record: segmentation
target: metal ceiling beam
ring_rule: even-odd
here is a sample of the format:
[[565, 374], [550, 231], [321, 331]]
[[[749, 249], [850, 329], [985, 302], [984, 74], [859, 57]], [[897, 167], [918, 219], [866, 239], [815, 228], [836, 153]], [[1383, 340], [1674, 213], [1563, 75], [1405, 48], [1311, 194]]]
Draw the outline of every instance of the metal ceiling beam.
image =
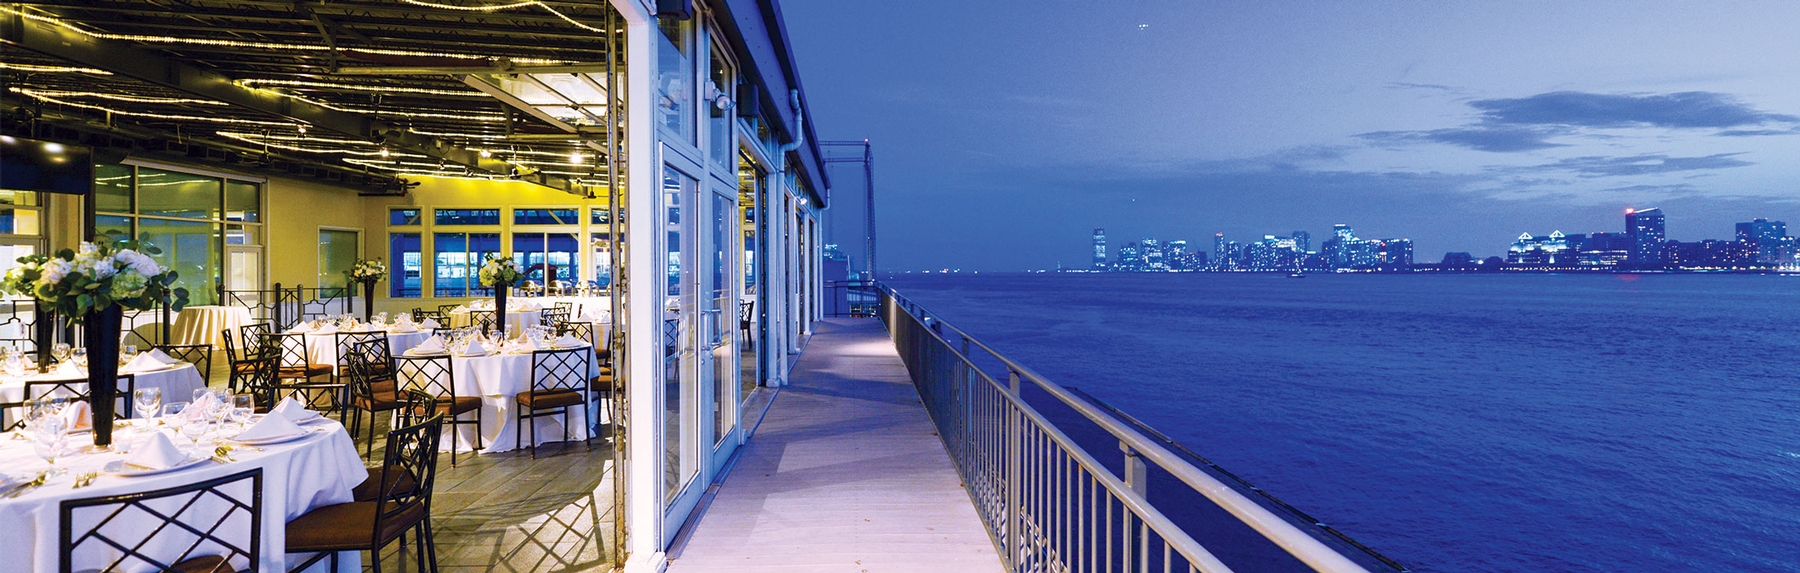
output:
[[[85, 36], [55, 25], [26, 19], [18, 14], [0, 14], [0, 41], [54, 57], [259, 112], [290, 119], [305, 124], [380, 143], [493, 174], [511, 175], [515, 166], [503, 161], [481, 157], [479, 153], [442, 139], [416, 134], [368, 117], [333, 110], [285, 97], [270, 91], [252, 89], [237, 85], [228, 77], [122, 43]], [[565, 177], [537, 173], [521, 179], [567, 192], [585, 194], [584, 190]]]
[[385, 76], [406, 75], [513, 74], [602, 73], [606, 71], [605, 63], [557, 65], [514, 65], [507, 61], [495, 66], [469, 66], [465, 67], [441, 66], [408, 67], [402, 66], [368, 66], [344, 67], [338, 70], [338, 74], [347, 75]]

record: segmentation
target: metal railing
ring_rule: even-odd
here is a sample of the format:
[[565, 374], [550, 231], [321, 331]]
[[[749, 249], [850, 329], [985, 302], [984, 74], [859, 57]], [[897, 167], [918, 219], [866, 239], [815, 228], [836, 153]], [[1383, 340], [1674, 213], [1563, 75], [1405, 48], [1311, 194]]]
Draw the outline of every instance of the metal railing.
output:
[[[1361, 546], [1214, 467], [1203, 469], [1191, 462], [1192, 452], [1170, 450], [1168, 438], [1148, 436], [1101, 405], [1046, 379], [931, 314], [886, 286], [879, 286], [881, 316], [958, 471], [1009, 572], [1140, 572], [1313, 571], [1336, 572], [1405, 571], [1404, 567]], [[1159, 496], [1150, 496], [1149, 485], [1157, 482]]]
[[879, 284], [871, 280], [827, 280], [823, 287], [823, 315], [835, 317], [875, 317], [880, 304]]
[[227, 290], [220, 286], [218, 290], [220, 304], [227, 306], [238, 306], [247, 308], [255, 321], [271, 323], [279, 330], [286, 330], [303, 320], [324, 316], [356, 313], [355, 298], [351, 289], [342, 287], [305, 287], [301, 285], [286, 288], [277, 282], [271, 289]]

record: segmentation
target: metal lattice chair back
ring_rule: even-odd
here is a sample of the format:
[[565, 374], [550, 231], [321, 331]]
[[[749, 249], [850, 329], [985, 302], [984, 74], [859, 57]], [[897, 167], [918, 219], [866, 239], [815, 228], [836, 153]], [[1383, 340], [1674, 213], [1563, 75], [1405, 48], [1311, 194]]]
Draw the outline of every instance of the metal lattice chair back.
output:
[[212, 345], [202, 344], [193, 344], [191, 345], [158, 345], [153, 348], [163, 352], [171, 357], [194, 365], [198, 370], [204, 385], [210, 385], [210, 378], [213, 350]]
[[438, 311], [442, 316], [447, 316], [453, 312], [460, 305], [452, 304], [443, 304], [438, 306]]
[[538, 350], [533, 352], [533, 368], [532, 390], [538, 392], [550, 392], [584, 390], [586, 385], [587, 355], [590, 349], [584, 348], [555, 350]]
[[569, 310], [559, 306], [554, 308], [544, 309], [540, 311], [540, 325], [553, 327], [568, 321], [570, 317]]
[[391, 472], [408, 472], [416, 481], [416, 487], [402, 487], [403, 480], [385, 474], [381, 483], [386, 485], [377, 500], [377, 524], [397, 518], [412, 507], [423, 504], [428, 505], [434, 481], [443, 417], [433, 413], [422, 422], [396, 429], [388, 433], [384, 455], [384, 474]]
[[561, 301], [553, 303], [554, 308], [561, 311], [566, 314], [573, 313], [574, 308], [573, 302]]
[[263, 468], [257, 468], [209, 480], [157, 490], [92, 498], [63, 500], [60, 504], [59, 571], [66, 573], [81, 570], [116, 571], [139, 570], [170, 571], [252, 571], [260, 568], [262, 515]]
[[396, 378], [403, 388], [421, 391], [434, 396], [455, 396], [454, 371], [452, 365], [452, 358], [448, 355], [426, 356], [417, 357], [402, 355], [395, 359], [396, 371]]
[[[389, 362], [388, 349], [388, 337], [386, 332], [340, 332], [335, 334], [335, 344], [338, 357], [338, 368], [345, 369], [351, 367], [351, 356], [356, 349], [365, 348], [365, 343], [376, 342], [380, 344], [366, 347], [371, 364], [383, 364]], [[388, 370], [384, 368], [375, 368], [372, 373]]]
[[470, 326], [482, 331], [492, 331], [496, 329], [497, 316], [496, 311], [487, 311], [469, 310], [468, 314], [470, 322]]
[[245, 392], [254, 396], [258, 406], [265, 409], [272, 409], [276, 404], [278, 372], [279, 368], [275, 353], [262, 353], [243, 360], [235, 361], [231, 373], [230, 387], [233, 392]]
[[595, 329], [593, 323], [577, 322], [564, 322], [558, 325], [557, 332], [559, 336], [564, 335], [570, 335], [582, 340], [599, 349], [594, 337]]
[[304, 367], [309, 365], [309, 359], [305, 333], [265, 333], [260, 335], [263, 347], [276, 353], [279, 367]]
[[275, 333], [271, 323], [254, 323], [239, 327], [240, 333], [239, 342], [247, 354], [253, 347], [259, 347], [266, 343], [265, 335]]
[[403, 406], [396, 411], [396, 424], [402, 426], [410, 426], [424, 422], [437, 415], [440, 401], [437, 396], [415, 389], [405, 389], [401, 395]]
[[345, 349], [340, 351], [347, 365], [353, 395], [369, 399], [374, 395], [374, 385], [394, 381], [393, 369], [380, 367], [387, 362], [386, 356], [387, 350], [385, 338], [378, 340], [369, 340], [356, 343]]

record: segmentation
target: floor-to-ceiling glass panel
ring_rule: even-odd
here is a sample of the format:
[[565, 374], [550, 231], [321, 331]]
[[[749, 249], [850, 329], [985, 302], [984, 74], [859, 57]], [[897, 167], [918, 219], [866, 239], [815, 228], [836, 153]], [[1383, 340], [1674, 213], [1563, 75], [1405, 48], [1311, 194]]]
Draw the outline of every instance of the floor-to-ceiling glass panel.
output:
[[757, 299], [760, 288], [757, 281], [757, 251], [759, 243], [759, 206], [762, 184], [762, 174], [753, 158], [740, 152], [738, 202], [741, 215], [738, 221], [742, 237], [742, 296], [738, 308], [737, 344], [741, 354], [739, 361], [741, 369], [739, 401], [746, 400], [760, 380], [760, 346], [754, 337], [759, 336], [762, 310]]
[[221, 206], [221, 178], [166, 171], [140, 167], [138, 173], [138, 214], [145, 215], [199, 219], [218, 219]]
[[182, 221], [142, 218], [137, 221], [139, 237], [158, 247], [162, 253], [151, 257], [159, 263], [178, 272], [178, 279], [172, 286], [189, 290], [189, 306], [217, 304], [216, 286], [220, 280], [220, 261], [223, 240], [221, 226], [213, 223], [193, 221]]
[[697, 198], [697, 180], [665, 165], [663, 200], [664, 207], [663, 228], [665, 239], [664, 263], [666, 271], [662, 339], [664, 350], [665, 484], [665, 502], [673, 502], [682, 489], [698, 472], [699, 450], [698, 421], [695, 415], [698, 381], [697, 338], [694, 331], [699, 324], [695, 316], [698, 306], [696, 267], [697, 235], [692, 204]]
[[101, 212], [132, 213], [132, 184], [133, 167], [127, 165], [111, 164], [98, 164], [94, 166], [95, 178], [94, 192], [96, 209]]
[[348, 284], [344, 272], [352, 269], [360, 256], [359, 233], [355, 231], [335, 230], [320, 230], [319, 235], [319, 256], [317, 285], [322, 288], [342, 288]]
[[735, 425], [735, 410], [739, 371], [734, 334], [738, 327], [736, 285], [740, 275], [735, 254], [738, 250], [737, 210], [732, 196], [720, 193], [710, 193], [712, 204], [708, 212], [706, 260], [706, 286], [708, 290], [704, 318], [707, 323], [707, 343], [711, 351], [711, 380], [703, 384], [712, 387], [712, 437], [717, 442], [727, 437], [727, 431]]
[[500, 235], [496, 233], [434, 233], [433, 237], [434, 271], [434, 294], [438, 297], [492, 296], [492, 289], [479, 286], [478, 272], [486, 257], [499, 254]]

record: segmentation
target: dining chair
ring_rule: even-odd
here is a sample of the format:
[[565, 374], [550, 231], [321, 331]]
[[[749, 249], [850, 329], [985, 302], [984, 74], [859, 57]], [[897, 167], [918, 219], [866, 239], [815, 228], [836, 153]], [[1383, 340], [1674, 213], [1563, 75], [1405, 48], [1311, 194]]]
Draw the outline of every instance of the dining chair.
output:
[[[259, 467], [232, 474], [167, 488], [105, 496], [60, 501], [58, 556], [60, 571], [89, 570], [105, 571], [148, 570], [187, 573], [234, 573], [240, 571], [255, 571], [260, 567], [262, 522], [263, 469]], [[88, 529], [76, 530], [76, 524], [87, 524]]]
[[332, 376], [333, 370], [331, 365], [310, 362], [304, 333], [276, 333], [260, 335], [261, 345], [266, 351], [275, 354], [277, 362], [277, 392], [301, 397], [310, 409], [338, 412], [340, 422], [344, 421], [348, 414], [347, 385], [335, 382], [314, 382], [315, 378]]
[[[400, 490], [409, 491], [418, 485], [418, 477], [403, 466], [391, 466], [384, 464], [366, 468], [367, 478], [352, 489], [352, 501], [376, 501], [385, 492], [392, 490]], [[424, 392], [409, 389], [402, 391], [402, 406], [396, 412], [398, 427], [406, 427], [421, 423], [436, 415], [438, 408], [437, 397]]]
[[340, 354], [348, 361], [350, 403], [349, 408], [353, 417], [349, 427], [353, 437], [360, 432], [363, 412], [369, 412], [369, 425], [365, 456], [372, 455], [377, 413], [398, 411], [403, 405], [392, 367], [382, 363], [386, 358], [386, 339], [382, 339], [357, 342]]
[[240, 377], [251, 373], [255, 367], [253, 354], [259, 354], [251, 351], [261, 348], [259, 344], [253, 341], [245, 347], [243, 351], [239, 350], [240, 344], [237, 340], [238, 336], [229, 330], [222, 330], [221, 339], [224, 344], [230, 369], [228, 373], [228, 384], [233, 393], [242, 390], [239, 385]]
[[754, 312], [755, 301], [745, 301], [740, 303], [739, 317], [740, 321], [740, 331], [744, 333], [744, 338], [750, 351], [754, 351], [755, 343], [753, 330]]
[[438, 311], [441, 315], [446, 316], [452, 314], [454, 310], [460, 306], [456, 304], [442, 304], [438, 306]]
[[[404, 556], [405, 537], [408, 532], [414, 533], [415, 558], [419, 570], [437, 571], [435, 547], [430, 524], [430, 508], [442, 422], [442, 416], [433, 416], [423, 422], [393, 430], [387, 434], [379, 491], [371, 501], [354, 501], [315, 508], [286, 523], [286, 552], [291, 553], [311, 553], [315, 554], [289, 570], [304, 570], [329, 557], [331, 571], [339, 570], [339, 551], [369, 551], [368, 562], [376, 573], [381, 571], [381, 549], [398, 540]], [[408, 474], [413, 478], [410, 482], [402, 477]]]
[[[530, 390], [517, 394], [516, 399], [519, 406], [515, 411], [515, 429], [530, 419], [531, 455], [535, 460], [536, 446], [535, 421], [538, 417], [563, 415], [564, 442], [569, 441], [569, 406], [586, 407], [586, 348], [556, 350], [537, 350], [532, 353], [532, 377]], [[516, 431], [515, 436], [515, 450], [521, 446], [524, 431]], [[591, 451], [591, 433], [586, 443]]]
[[441, 323], [446, 320], [445, 313], [440, 310], [426, 310], [421, 307], [415, 307], [411, 312], [411, 317], [414, 322], [421, 322], [428, 318], [436, 320]]
[[[23, 389], [24, 404], [46, 398], [63, 397], [71, 401], [90, 402], [91, 407], [89, 388], [91, 382], [87, 379], [39, 380], [26, 379]], [[135, 374], [117, 374], [118, 390], [115, 397], [114, 419], [129, 419], [132, 411], [130, 405], [135, 389]]]
[[470, 322], [470, 326], [484, 332], [496, 330], [497, 315], [496, 311], [486, 311], [470, 310], [468, 314]]
[[565, 301], [553, 302], [553, 308], [561, 311], [566, 314], [572, 314], [574, 310], [574, 304], [571, 302]]
[[371, 365], [376, 373], [391, 372], [389, 353], [388, 336], [386, 332], [338, 332], [333, 334], [337, 360], [334, 376], [341, 382], [349, 376], [349, 353], [361, 343], [375, 341], [380, 343], [378, 347], [369, 347], [374, 354], [370, 355]]
[[559, 307], [543, 309], [540, 312], [540, 324], [547, 327], [555, 327], [569, 320], [569, 310]]
[[196, 344], [180, 345], [166, 344], [153, 346], [155, 350], [160, 350], [171, 357], [194, 365], [198, 371], [203, 381], [203, 385], [210, 386], [210, 367], [212, 360], [213, 346], [206, 344]]
[[274, 408], [279, 400], [279, 373], [278, 354], [271, 352], [262, 352], [234, 362], [230, 373], [229, 387], [232, 392], [252, 395], [255, 401], [254, 408], [258, 413], [265, 413]]
[[[596, 376], [590, 378], [588, 386], [589, 399], [598, 402], [603, 395], [610, 398], [613, 390], [613, 374], [610, 367], [609, 352], [602, 348], [595, 339], [596, 330], [593, 323], [577, 322], [565, 322], [558, 327], [558, 336], [569, 335], [587, 342], [594, 353], [597, 370]], [[589, 421], [591, 435], [599, 435], [600, 417]], [[612, 408], [611, 399], [604, 402], [599, 402], [599, 406], [607, 412], [607, 419], [611, 420]]]
[[[458, 396], [456, 391], [455, 374], [451, 357], [447, 355], [427, 356], [407, 356], [403, 354], [395, 358], [395, 369], [397, 378], [406, 392], [418, 391], [436, 397], [434, 408], [446, 417], [445, 425], [474, 425], [476, 432], [476, 448], [486, 448], [480, 443], [482, 399], [478, 396]], [[457, 440], [452, 439], [452, 467], [456, 466]], [[462, 414], [475, 413], [472, 420], [461, 419]]]
[[249, 349], [253, 346], [259, 345], [265, 343], [264, 334], [271, 334], [275, 332], [272, 323], [253, 323], [239, 327], [240, 334], [239, 341], [245, 350]]

